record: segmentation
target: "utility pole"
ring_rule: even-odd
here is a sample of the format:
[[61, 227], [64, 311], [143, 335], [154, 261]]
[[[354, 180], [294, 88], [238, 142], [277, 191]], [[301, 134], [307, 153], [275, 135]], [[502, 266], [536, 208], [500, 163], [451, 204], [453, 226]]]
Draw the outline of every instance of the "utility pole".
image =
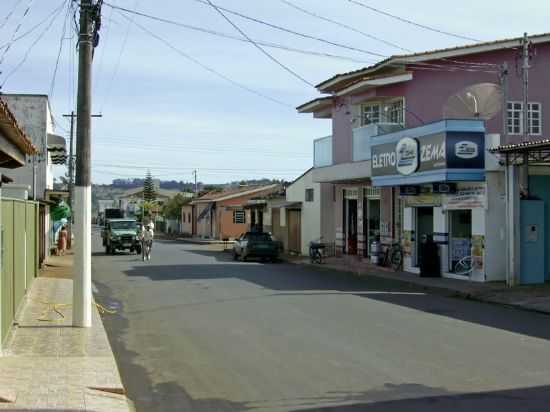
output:
[[[68, 248], [71, 249], [72, 237], [72, 226], [74, 219], [73, 193], [74, 179], [74, 123], [77, 116], [73, 110], [70, 114], [64, 114], [61, 116], [70, 118], [69, 157], [69, 162], [68, 166], [69, 178], [68, 188], [69, 194], [69, 205], [71, 212], [71, 217], [69, 220], [69, 225]], [[91, 117], [102, 117], [102, 114], [97, 114], [95, 115], [91, 115]]]
[[196, 168], [193, 172], [194, 178], [194, 189], [195, 197], [199, 196], [198, 195], [197, 177], [197, 171]]
[[[529, 99], [528, 95], [529, 79], [529, 72], [530, 66], [529, 62], [530, 56], [530, 47], [531, 43], [526, 32], [524, 34], [522, 45], [522, 58], [523, 62], [522, 66], [523, 84], [523, 141], [525, 142], [529, 140]], [[528, 157], [529, 158], [528, 152], [523, 153], [523, 161], [522, 186], [525, 196], [529, 195]]]
[[500, 144], [508, 144], [508, 100], [509, 96], [508, 89], [508, 76], [509, 72], [508, 63], [504, 62], [501, 66], [500, 80], [502, 91], [503, 102], [502, 103], [502, 120], [503, 122], [502, 137]]
[[91, 119], [92, 97], [92, 60], [94, 44], [97, 44], [100, 16], [101, 0], [94, 5], [91, 0], [80, 0], [79, 58], [78, 77], [77, 113], [76, 171], [74, 193], [75, 211], [75, 238], [76, 242], [73, 289], [73, 326], [82, 327], [92, 327], [91, 256]]

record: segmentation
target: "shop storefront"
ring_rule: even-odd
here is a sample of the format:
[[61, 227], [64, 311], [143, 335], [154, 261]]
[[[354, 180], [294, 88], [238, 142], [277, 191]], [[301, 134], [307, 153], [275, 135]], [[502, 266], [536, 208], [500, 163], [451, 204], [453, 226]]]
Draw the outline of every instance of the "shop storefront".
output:
[[[491, 280], [502, 275], [499, 267], [492, 267], [496, 258], [492, 248], [486, 249], [486, 231], [497, 223], [493, 216], [488, 218], [490, 202], [496, 217], [501, 213], [498, 203], [503, 188], [500, 179], [502, 173], [485, 173], [484, 125], [482, 121], [470, 120], [448, 120], [376, 137], [372, 144], [372, 186], [388, 186], [398, 188], [402, 206], [401, 238], [404, 254], [404, 270], [419, 274], [425, 242], [433, 241], [437, 244], [439, 264], [439, 271], [442, 276], [481, 281]], [[471, 271], [465, 272], [460, 262], [471, 261]], [[491, 187], [486, 183], [488, 179], [494, 183]]]

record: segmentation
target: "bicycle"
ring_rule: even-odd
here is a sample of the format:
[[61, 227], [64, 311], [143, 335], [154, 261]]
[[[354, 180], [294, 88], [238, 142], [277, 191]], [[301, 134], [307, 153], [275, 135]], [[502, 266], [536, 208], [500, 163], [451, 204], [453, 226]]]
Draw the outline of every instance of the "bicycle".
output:
[[320, 241], [311, 241], [309, 247], [309, 254], [311, 262], [312, 263], [322, 264], [323, 262], [323, 256], [326, 245], [325, 244], [321, 242], [322, 238], [318, 240]]
[[469, 276], [473, 269], [473, 261], [472, 256], [465, 256], [459, 260], [455, 266], [454, 270], [454, 274], [456, 275], [465, 276]]
[[394, 271], [402, 270], [403, 260], [403, 253], [402, 248], [400, 242], [393, 242], [391, 246], [386, 247], [385, 252], [383, 258], [381, 262], [382, 266], [386, 266], [390, 265]]

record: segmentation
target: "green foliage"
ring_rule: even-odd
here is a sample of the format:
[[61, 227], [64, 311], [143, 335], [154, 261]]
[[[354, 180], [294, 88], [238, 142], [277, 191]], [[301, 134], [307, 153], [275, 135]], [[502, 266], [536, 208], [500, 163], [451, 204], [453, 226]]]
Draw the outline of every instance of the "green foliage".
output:
[[162, 213], [165, 218], [174, 219], [178, 219], [181, 215], [181, 210], [182, 206], [190, 202], [191, 199], [183, 196], [183, 195], [179, 193], [171, 199], [167, 201], [163, 207]]
[[63, 201], [61, 201], [52, 208], [50, 212], [52, 220], [54, 221], [58, 221], [64, 218], [68, 219], [71, 215], [71, 211], [68, 205]]
[[145, 201], [138, 209], [135, 213], [135, 218], [139, 221], [143, 220], [145, 216], [146, 217], [150, 217], [152, 215], [152, 211], [155, 209], [156, 205], [151, 201]]
[[143, 187], [144, 191], [143, 197], [146, 202], [148, 201], [150, 202], [155, 200], [156, 198], [156, 192], [154, 184], [153, 178], [150, 171], [148, 171], [145, 178]]

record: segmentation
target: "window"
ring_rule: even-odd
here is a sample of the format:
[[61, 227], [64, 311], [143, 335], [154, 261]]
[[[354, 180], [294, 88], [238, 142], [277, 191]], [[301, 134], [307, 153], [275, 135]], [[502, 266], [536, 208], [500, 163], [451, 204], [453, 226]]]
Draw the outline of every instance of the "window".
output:
[[312, 188], [307, 188], [309, 189], [305, 189], [305, 201], [308, 202], [313, 202], [314, 200], [314, 189]]
[[403, 124], [404, 110], [403, 100], [397, 100], [386, 105], [384, 109], [386, 114], [386, 122], [399, 124]]
[[234, 211], [233, 212], [233, 223], [236, 224], [244, 224], [246, 219], [245, 218], [245, 211], [243, 210], [236, 210]]
[[185, 223], [186, 221], [186, 215], [187, 214], [183, 213], [182, 218], [182, 222]]
[[[523, 128], [523, 102], [508, 102], [507, 107], [507, 122], [508, 134], [513, 135], [519, 135], [524, 133]], [[542, 135], [542, 108], [540, 103], [531, 102], [528, 104], [529, 128], [529, 135]]]
[[188, 213], [188, 221], [190, 224], [191, 220], [191, 213]]
[[361, 105], [361, 126], [365, 126], [370, 124], [387, 123], [404, 124], [404, 102], [402, 98], [384, 103], [369, 103]]

